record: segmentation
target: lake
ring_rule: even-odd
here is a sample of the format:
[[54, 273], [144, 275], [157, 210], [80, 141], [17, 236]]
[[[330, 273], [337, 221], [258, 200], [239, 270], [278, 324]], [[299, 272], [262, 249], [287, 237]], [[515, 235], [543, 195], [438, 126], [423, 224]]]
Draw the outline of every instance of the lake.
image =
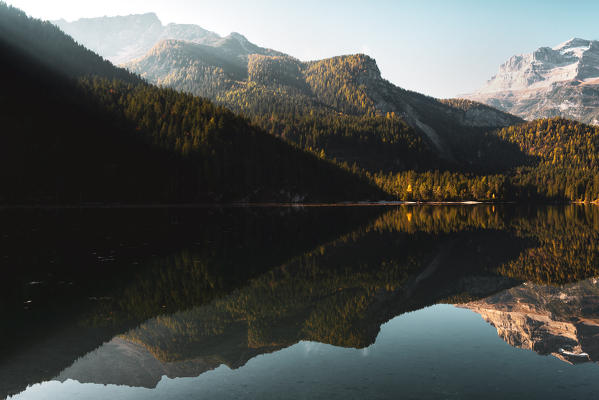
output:
[[0, 209], [1, 310], [5, 318], [0, 329], [0, 397], [14, 399], [370, 399], [502, 399], [506, 398], [587, 399], [599, 396], [599, 208], [594, 206], [438, 205], [349, 206], [321, 207], [272, 205], [247, 207]]

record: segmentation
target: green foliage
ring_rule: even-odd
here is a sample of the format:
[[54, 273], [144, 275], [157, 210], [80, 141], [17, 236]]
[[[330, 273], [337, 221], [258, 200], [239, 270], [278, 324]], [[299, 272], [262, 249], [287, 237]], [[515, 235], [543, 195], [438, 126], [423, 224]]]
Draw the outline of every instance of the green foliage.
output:
[[536, 162], [531, 166], [518, 168], [513, 174], [511, 181], [519, 194], [519, 199], [546, 199], [558, 201], [595, 201], [599, 199], [599, 127], [587, 125], [574, 121], [558, 118], [552, 118], [533, 121], [529, 123], [501, 129], [496, 134], [503, 140], [517, 144], [522, 151], [535, 158]]
[[440, 102], [449, 106], [459, 109], [463, 111], [476, 110], [494, 110], [493, 108], [482, 103], [466, 99], [460, 98], [454, 98], [450, 99], [441, 99]]
[[303, 151], [265, 133], [223, 107], [214, 105], [207, 100], [172, 90], [146, 85], [134, 85], [98, 80], [82, 81], [83, 87], [104, 106], [131, 123], [153, 144], [180, 156], [191, 163], [200, 183], [217, 196], [214, 200], [222, 200], [222, 196], [240, 200], [261, 200], [305, 201], [342, 199], [355, 196], [362, 198], [375, 195], [376, 189], [365, 180], [355, 177], [331, 163]]
[[255, 124], [263, 127], [268, 132], [281, 137], [305, 149], [319, 153], [323, 151], [327, 158], [347, 167], [354, 166], [373, 172], [378, 171], [392, 171], [408, 169], [424, 169], [445, 164], [429, 148], [419, 135], [401, 119], [394, 115], [382, 116], [369, 116], [335, 115], [328, 113], [313, 112], [299, 115], [282, 115], [277, 113], [251, 118]]
[[393, 173], [371, 175], [371, 179], [380, 187], [387, 192], [398, 198], [408, 201], [500, 201], [510, 198], [511, 190], [507, 177], [503, 175], [477, 175], [471, 174], [453, 173], [446, 171], [442, 172], [436, 171], [419, 173], [412, 171], [391, 174]]
[[[550, 118], [508, 127], [483, 135], [472, 149], [479, 153], [483, 162], [490, 161], [494, 157], [513, 167], [500, 173], [490, 174], [459, 173], [446, 171], [386, 173], [368, 174], [371, 180], [387, 192], [400, 199], [423, 201], [443, 201], [466, 200], [493, 201], [501, 200], [518, 201], [593, 202], [599, 200], [599, 128], [562, 118]], [[510, 151], [509, 145], [518, 146], [519, 152]]]

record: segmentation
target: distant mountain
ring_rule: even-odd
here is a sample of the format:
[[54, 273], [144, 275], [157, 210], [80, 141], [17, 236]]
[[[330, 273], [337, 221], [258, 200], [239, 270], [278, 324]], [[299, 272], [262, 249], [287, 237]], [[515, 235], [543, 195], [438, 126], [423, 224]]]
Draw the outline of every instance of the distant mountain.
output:
[[493, 77], [481, 88], [475, 92], [464, 97], [485, 103], [529, 120], [557, 116], [575, 119], [582, 122], [599, 125], [599, 41], [594, 41], [574, 38], [553, 48], [541, 47], [532, 53], [513, 56], [507, 62], [500, 66], [498, 74]]
[[150, 85], [123, 69], [115, 67], [65, 34], [52, 24], [29, 18], [21, 11], [0, 1], [0, 72], [5, 79], [0, 97], [0, 120], [3, 127], [0, 137], [0, 202], [12, 203], [149, 202], [307, 201], [384, 198], [383, 192], [351, 173], [288, 144], [251, 125], [245, 120], [207, 100]]
[[[462, 164], [473, 159], [462, 146], [474, 135], [479, 135], [482, 131], [521, 122], [518, 118], [488, 107], [472, 106], [467, 110], [445, 102], [399, 88], [382, 78], [375, 60], [365, 55], [357, 54], [310, 62], [303, 62], [283, 53], [257, 46], [238, 33], [221, 38], [196, 26], [162, 25], [154, 14], [124, 17], [109, 17], [81, 20], [71, 23], [57, 22], [58, 26], [100, 54], [114, 61], [137, 57], [124, 65], [150, 82], [208, 98], [247, 116], [264, 129], [308, 149], [324, 152], [326, 156], [351, 165], [355, 164], [370, 171], [438, 168], [448, 164]], [[189, 32], [202, 32], [196, 36]]]
[[154, 13], [112, 17], [86, 18], [71, 22], [67, 22], [63, 19], [52, 22], [66, 33], [75, 38], [83, 45], [106, 58], [115, 64], [125, 63], [144, 55], [160, 41], [170, 39], [187, 41], [193, 43], [214, 46], [245, 48], [247, 53], [268, 54], [274, 55], [279, 53], [266, 49], [262, 49], [252, 44], [240, 34], [234, 33], [224, 38], [213, 32], [204, 29], [196, 25], [172, 23], [164, 26]]

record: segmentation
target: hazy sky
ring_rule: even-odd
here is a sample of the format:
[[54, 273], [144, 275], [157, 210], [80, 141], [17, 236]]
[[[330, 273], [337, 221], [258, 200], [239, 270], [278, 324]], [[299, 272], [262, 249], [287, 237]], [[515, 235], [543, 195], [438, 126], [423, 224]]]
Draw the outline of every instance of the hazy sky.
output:
[[317, 59], [343, 54], [362, 52], [376, 58], [383, 77], [402, 87], [438, 97], [449, 97], [474, 90], [495, 74], [499, 65], [512, 55], [531, 51], [541, 46], [553, 46], [573, 37], [599, 40], [599, 0], [499, 0], [372, 0], [368, 1], [340, 0], [141, 0], [7, 0], [37, 18], [74, 20], [83, 17], [111, 16], [154, 11], [163, 22], [192, 23], [224, 35], [234, 31], [244, 34], [249, 40], [261, 46], [277, 49], [304, 60]]

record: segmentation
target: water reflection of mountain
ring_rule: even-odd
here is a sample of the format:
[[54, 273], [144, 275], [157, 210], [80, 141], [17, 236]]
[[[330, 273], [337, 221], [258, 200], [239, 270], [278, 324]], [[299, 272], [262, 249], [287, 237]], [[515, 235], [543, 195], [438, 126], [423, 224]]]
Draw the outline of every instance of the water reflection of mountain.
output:
[[462, 305], [481, 315], [485, 320], [496, 328], [499, 336], [508, 343], [513, 346], [534, 351], [544, 355], [550, 354], [568, 363], [576, 363], [592, 361], [599, 362], [599, 281], [595, 278], [572, 284], [561, 286], [544, 286], [532, 283], [526, 283], [487, 298]]
[[[485, 298], [529, 280], [541, 283], [568, 282], [597, 275], [598, 212], [596, 208], [578, 207], [525, 209], [508, 206], [445, 207], [407, 206], [388, 210], [367, 223], [378, 211], [357, 218], [349, 208], [334, 218], [329, 216], [330, 209], [315, 215], [302, 211], [294, 219], [284, 215], [265, 219], [252, 215], [242, 224], [228, 224], [228, 240], [224, 241], [218, 224], [196, 225], [200, 232], [212, 229], [212, 234], [200, 234], [201, 242], [212, 241], [198, 248], [186, 245], [166, 256], [154, 258], [132, 276], [113, 286], [108, 300], [93, 304], [77, 315], [77, 324], [89, 333], [109, 328], [120, 335], [97, 349], [82, 346], [68, 364], [60, 363], [46, 369], [46, 375], [28, 376], [27, 383], [35, 382], [51, 373], [60, 380], [72, 378], [80, 381], [154, 387], [162, 376], [195, 376], [224, 364], [236, 369], [257, 355], [274, 351], [304, 340], [361, 348], [374, 342], [382, 323], [402, 313], [440, 302], [468, 302]], [[39, 347], [52, 350], [77, 346], [60, 342], [59, 334], [56, 340]], [[45, 354], [42, 363], [48, 363], [50, 354]]]
[[[194, 376], [223, 364], [236, 369], [255, 356], [288, 347], [302, 340], [316, 341], [339, 346], [361, 348], [374, 343], [382, 323], [402, 313], [423, 307], [457, 294], [473, 297], [479, 297], [516, 284], [516, 280], [493, 275], [487, 271], [517, 255], [521, 249], [517, 240], [502, 232], [467, 232], [436, 235], [371, 230], [357, 237], [349, 236], [317, 249], [253, 280], [245, 287], [203, 306], [151, 319], [79, 361], [59, 376], [61, 380], [70, 378], [85, 382], [129, 384], [143, 382], [142, 386], [153, 387], [163, 374], [171, 377]], [[139, 378], [140, 370], [144, 370], [144, 381]], [[113, 364], [99, 360], [119, 360]], [[505, 244], [498, 252], [497, 243]], [[115, 373], [115, 366], [121, 366], [119, 373]]]
[[50, 209], [0, 209], [0, 237], [2, 241], [0, 260], [0, 310], [8, 323], [0, 324], [0, 398], [19, 392], [30, 384], [51, 379], [79, 358], [119, 334], [154, 316], [202, 304], [244, 285], [246, 281], [290, 259], [356, 228], [380, 214], [377, 208], [333, 208], [272, 207], [268, 208], [242, 208]]
[[[385, 214], [373, 223], [319, 247], [248, 282], [246, 286], [203, 306], [151, 319], [89, 355], [65, 371], [57, 378], [106, 383], [129, 384], [154, 387], [162, 376], [195, 376], [224, 364], [232, 368], [238, 368], [257, 355], [288, 347], [302, 340], [316, 341], [339, 346], [361, 348], [374, 343], [381, 324], [398, 315], [435, 303], [479, 299], [520, 284], [516, 274], [526, 270], [520, 267], [522, 262], [536, 262], [537, 270], [544, 270], [547, 281], [556, 281], [560, 271], [551, 271], [543, 258], [534, 260], [535, 254], [549, 254], [559, 258], [559, 249], [543, 250], [554, 238], [545, 230], [560, 222], [561, 213], [552, 221], [550, 212], [541, 215], [545, 220], [508, 218], [490, 208], [460, 208], [440, 209], [420, 207], [398, 209]], [[581, 253], [571, 260], [583, 263], [570, 272], [576, 277], [594, 269], [583, 262], [594, 260], [595, 254]], [[123, 368], [117, 375], [112, 364], [100, 363], [101, 359], [116, 359]], [[129, 365], [137, 365], [133, 376], [128, 378]], [[544, 232], [531, 232], [531, 226]]]

